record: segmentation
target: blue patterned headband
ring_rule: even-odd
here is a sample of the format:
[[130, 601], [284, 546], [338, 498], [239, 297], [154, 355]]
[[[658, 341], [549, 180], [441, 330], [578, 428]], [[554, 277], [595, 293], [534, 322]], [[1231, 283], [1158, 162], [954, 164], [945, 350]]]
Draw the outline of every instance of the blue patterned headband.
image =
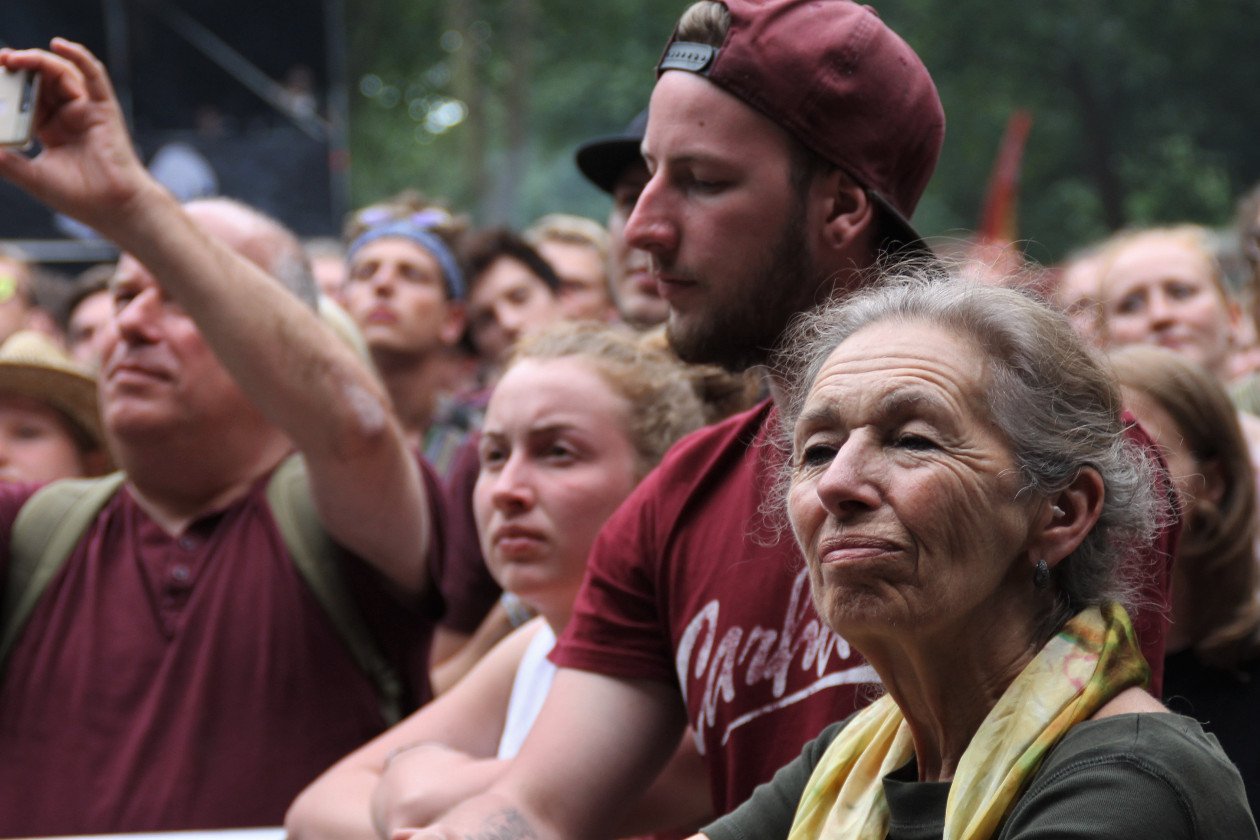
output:
[[360, 249], [371, 242], [388, 237], [403, 238], [415, 243], [433, 256], [441, 268], [449, 297], [455, 300], [463, 300], [465, 293], [464, 279], [458, 263], [448, 245], [431, 228], [434, 223], [447, 217], [431, 213], [418, 213], [410, 217], [397, 219], [370, 228], [353, 240], [348, 249], [347, 261], [351, 261]]

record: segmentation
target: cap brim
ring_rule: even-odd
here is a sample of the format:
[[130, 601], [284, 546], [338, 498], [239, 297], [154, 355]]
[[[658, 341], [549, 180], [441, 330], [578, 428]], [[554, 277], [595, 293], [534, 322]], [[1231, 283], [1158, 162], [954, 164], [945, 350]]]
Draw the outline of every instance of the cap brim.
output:
[[884, 217], [881, 222], [882, 234], [878, 249], [885, 254], [896, 257], [910, 259], [936, 257], [929, 245], [908, 220], [885, 198], [874, 190], [866, 189], [867, 194], [881, 207]]
[[618, 179], [629, 166], [641, 160], [640, 146], [643, 138], [624, 134], [598, 138], [580, 146], [575, 155], [577, 167], [586, 178], [603, 192], [612, 193]]
[[618, 180], [630, 165], [642, 161], [641, 146], [646, 129], [649, 112], [645, 109], [638, 114], [617, 134], [603, 136], [584, 143], [576, 151], [575, 159], [577, 167], [587, 179], [604, 192], [612, 194]]

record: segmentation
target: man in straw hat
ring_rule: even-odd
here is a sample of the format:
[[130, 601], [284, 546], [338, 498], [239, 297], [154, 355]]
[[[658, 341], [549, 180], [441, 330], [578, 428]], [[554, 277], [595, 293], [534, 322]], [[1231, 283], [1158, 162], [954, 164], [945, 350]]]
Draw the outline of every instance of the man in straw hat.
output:
[[[0, 66], [38, 71], [43, 81], [36, 121], [42, 151], [32, 158], [0, 151], [0, 176], [115, 241], [125, 253], [110, 287], [114, 305], [100, 373], [104, 429], [127, 482], [100, 507], [35, 604], [5, 659], [0, 684], [0, 835], [87, 833], [278, 824], [288, 801], [321, 770], [385, 726], [382, 668], [367, 669], [314, 578], [296, 569], [297, 557], [269, 493], [278, 464], [293, 477], [279, 497], [310, 513], [341, 582], [333, 587], [362, 618], [362, 634], [379, 647], [379, 662], [403, 676], [390, 705], [425, 700], [424, 663], [432, 621], [441, 607], [432, 583], [440, 543], [434, 486], [410, 455], [381, 385], [348, 347], [322, 326], [298, 243], [279, 224], [241, 205], [218, 198], [183, 207], [145, 172], [132, 147], [104, 67], [85, 48], [57, 38], [50, 52], [0, 50]], [[0, 491], [0, 523], [6, 536], [28, 494]]]

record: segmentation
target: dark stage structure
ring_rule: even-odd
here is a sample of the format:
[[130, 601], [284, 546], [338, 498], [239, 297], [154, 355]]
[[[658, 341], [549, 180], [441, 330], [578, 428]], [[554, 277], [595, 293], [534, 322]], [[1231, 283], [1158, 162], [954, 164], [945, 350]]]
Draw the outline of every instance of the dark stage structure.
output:
[[[56, 34], [84, 43], [108, 65], [143, 159], [182, 198], [212, 192], [237, 198], [273, 214], [304, 236], [335, 234], [346, 205], [348, 95], [344, 64], [344, 0], [18, 0], [0, 2], [0, 40], [15, 47], [44, 46]], [[71, 263], [92, 261], [103, 247], [88, 231], [76, 229], [6, 184], [0, 183], [0, 240], [19, 240], [36, 260]]]

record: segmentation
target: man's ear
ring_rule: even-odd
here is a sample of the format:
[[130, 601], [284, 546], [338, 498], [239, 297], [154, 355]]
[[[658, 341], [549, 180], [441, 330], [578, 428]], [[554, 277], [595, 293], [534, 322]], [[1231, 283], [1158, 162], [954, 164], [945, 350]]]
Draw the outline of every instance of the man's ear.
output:
[[439, 332], [439, 338], [445, 345], [453, 347], [460, 339], [464, 332], [466, 325], [466, 307], [462, 301], [451, 300], [447, 302], [447, 309], [446, 316]]
[[1043, 559], [1049, 568], [1053, 568], [1078, 548], [1099, 520], [1104, 502], [1104, 484], [1098, 472], [1093, 467], [1083, 467], [1069, 486], [1042, 502], [1036, 521], [1036, 528], [1030, 543], [1029, 554], [1034, 563]]
[[819, 178], [816, 187], [822, 191], [820, 198], [823, 204], [825, 216], [823, 232], [825, 246], [838, 250], [846, 250], [852, 247], [853, 243], [868, 234], [876, 223], [877, 209], [866, 190], [842, 170], [836, 169]]

